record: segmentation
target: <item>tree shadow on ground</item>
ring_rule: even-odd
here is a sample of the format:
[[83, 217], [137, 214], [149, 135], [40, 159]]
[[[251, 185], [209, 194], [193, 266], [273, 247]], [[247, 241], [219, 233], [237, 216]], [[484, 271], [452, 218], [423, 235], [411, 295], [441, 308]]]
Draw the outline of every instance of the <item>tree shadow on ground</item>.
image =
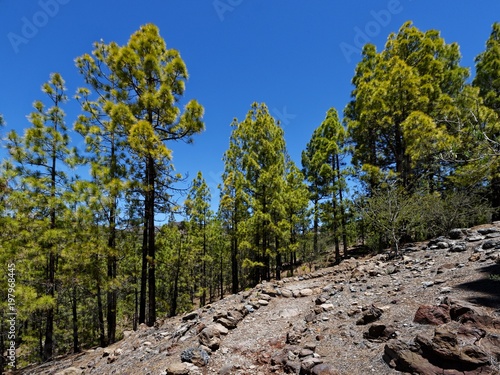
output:
[[468, 301], [475, 304], [493, 308], [500, 311], [500, 263], [483, 267], [480, 270], [485, 276], [477, 280], [457, 285], [456, 288], [477, 292], [478, 294], [468, 298]]

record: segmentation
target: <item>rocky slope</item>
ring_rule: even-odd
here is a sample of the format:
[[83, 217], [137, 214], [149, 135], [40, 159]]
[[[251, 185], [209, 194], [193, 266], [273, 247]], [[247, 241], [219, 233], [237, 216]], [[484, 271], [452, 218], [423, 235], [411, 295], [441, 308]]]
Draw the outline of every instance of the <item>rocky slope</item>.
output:
[[407, 246], [399, 258], [389, 259], [386, 254], [359, 259], [347, 259], [337, 266], [319, 270], [310, 274], [262, 284], [253, 289], [229, 297], [181, 317], [159, 321], [155, 327], [142, 327], [136, 332], [125, 332], [124, 339], [107, 348], [99, 348], [43, 365], [22, 370], [22, 374], [163, 374], [315, 374], [396, 374], [404, 372], [415, 374], [500, 374], [500, 223], [468, 229], [452, 230], [449, 235], [429, 242]]

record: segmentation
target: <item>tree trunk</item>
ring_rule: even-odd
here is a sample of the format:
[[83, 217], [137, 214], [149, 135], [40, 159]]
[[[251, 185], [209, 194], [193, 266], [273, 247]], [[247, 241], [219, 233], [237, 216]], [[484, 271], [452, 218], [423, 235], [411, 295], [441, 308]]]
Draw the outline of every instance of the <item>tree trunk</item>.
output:
[[[117, 298], [117, 292], [114, 285], [112, 285], [110, 290], [107, 293], [107, 331], [108, 336], [107, 338], [108, 344], [113, 344], [116, 340], [116, 320]], [[116, 278], [116, 273], [117, 261], [115, 256], [108, 256], [108, 279], [113, 283]]]
[[220, 251], [220, 272], [219, 276], [220, 290], [220, 298], [223, 299], [224, 297], [224, 268], [223, 263], [224, 259], [223, 254], [221, 249], [219, 249]]
[[205, 224], [203, 224], [203, 248], [202, 255], [203, 253], [202, 268], [202, 279], [201, 281], [202, 293], [200, 297], [200, 307], [202, 307], [206, 304], [207, 288], [206, 266], [206, 261], [205, 259], [207, 250], [207, 246], [206, 231]]
[[98, 316], [98, 326], [99, 338], [100, 346], [103, 347], [107, 346], [105, 335], [105, 328], [104, 317], [103, 308], [101, 287], [100, 283], [100, 279], [98, 276], [97, 281], [97, 294]]
[[[233, 224], [233, 232], [231, 240], [231, 267], [232, 283], [231, 290], [232, 294], [237, 294], [239, 290], [238, 257], [238, 252], [237, 229], [237, 223], [235, 218]], [[233, 213], [234, 216], [237, 213]], [[223, 295], [222, 292], [221, 290], [221, 295]]]
[[181, 261], [181, 257], [182, 239], [179, 244], [178, 252], [177, 256], [176, 267], [174, 275], [174, 280], [172, 292], [172, 297], [170, 307], [169, 316], [171, 317], [175, 316], [177, 311], [178, 289], [178, 285], [180, 274]]
[[79, 345], [78, 328], [78, 323], [77, 302], [77, 290], [76, 286], [73, 286], [72, 297], [72, 309], [73, 341], [73, 352], [75, 353], [79, 353], [80, 351]]
[[142, 250], [141, 273], [140, 291], [139, 300], [139, 324], [146, 323], [146, 303], [147, 299], [146, 294], [147, 290], [148, 270], [147, 258], [148, 252], [148, 236], [147, 213], [147, 208], [148, 204], [145, 202], [149, 199], [147, 195], [145, 197], [144, 220], [143, 227]]
[[[45, 340], [43, 352], [43, 360], [45, 361], [50, 360], [53, 356], [53, 333], [54, 311], [52, 307], [47, 310]], [[55, 298], [55, 279], [56, 255], [54, 251], [54, 246], [50, 245], [48, 257], [47, 277], [48, 291], [48, 295], [53, 298]], [[53, 140], [51, 160], [51, 183], [50, 190], [51, 200], [55, 200], [56, 196], [56, 166], [57, 158], [56, 149], [57, 147], [56, 140]], [[50, 208], [50, 229], [53, 230], [56, 228], [56, 208]], [[57, 132], [57, 123], [54, 123], [54, 132]], [[50, 203], [54, 205], [55, 201]]]
[[[53, 337], [54, 308], [48, 308], [46, 315], [45, 339], [43, 351], [43, 360], [46, 361], [51, 360], [53, 356], [53, 344], [54, 346]], [[48, 295], [54, 298], [55, 296], [54, 277], [55, 257], [51, 250], [49, 254], [48, 269], [48, 274], [49, 291]]]
[[[107, 258], [107, 269], [108, 283], [111, 283], [111, 287], [108, 286], [107, 299], [107, 341], [109, 345], [116, 341], [116, 321], [117, 299], [117, 292], [114, 283], [117, 276], [117, 259], [115, 254], [116, 250], [116, 220], [117, 198], [115, 193], [111, 193], [112, 205], [111, 203], [109, 218], [109, 224], [108, 251], [111, 251]], [[116, 178], [117, 170], [117, 164], [115, 152], [114, 135], [111, 147], [111, 158], [110, 175], [111, 181]]]
[[149, 206], [147, 209], [148, 216], [147, 220], [148, 226], [148, 254], [149, 258], [148, 281], [148, 317], [147, 322], [148, 326], [153, 326], [156, 321], [156, 289], [155, 266], [155, 229], [154, 216], [155, 194], [155, 168], [153, 159], [150, 155], [148, 158], [148, 190], [149, 200], [148, 198]]
[[319, 209], [318, 205], [319, 201], [315, 199], [314, 204], [314, 208], [313, 229], [313, 251], [314, 255], [317, 255], [319, 250], [318, 247], [319, 227], [319, 213], [318, 215]]
[[277, 250], [276, 259], [276, 280], [281, 280], [282, 258], [282, 256], [280, 252], [278, 251]]
[[340, 206], [341, 228], [342, 234], [343, 252], [343, 256], [346, 257], [347, 253], [347, 249], [348, 245], [347, 240], [346, 219], [346, 216], [343, 198], [343, 191], [341, 183], [341, 171], [339, 157], [337, 153], [336, 157], [337, 171], [337, 179], [339, 182], [339, 202]]

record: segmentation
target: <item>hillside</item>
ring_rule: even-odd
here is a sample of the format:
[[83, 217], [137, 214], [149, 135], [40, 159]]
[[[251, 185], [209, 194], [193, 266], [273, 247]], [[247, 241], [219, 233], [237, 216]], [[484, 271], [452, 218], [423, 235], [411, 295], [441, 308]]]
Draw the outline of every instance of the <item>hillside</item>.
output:
[[152, 374], [316, 374], [395, 374], [403, 372], [418, 374], [500, 374], [500, 226], [496, 223], [473, 228], [452, 230], [449, 235], [428, 242], [405, 246], [400, 257], [390, 260], [386, 254], [356, 259], [351, 258], [334, 267], [318, 270], [309, 274], [261, 284], [250, 290], [231, 296], [181, 317], [159, 320], [154, 328], [143, 326], [136, 332], [125, 332], [124, 339], [107, 348], [98, 348], [62, 358], [57, 361], [19, 371], [23, 374]]

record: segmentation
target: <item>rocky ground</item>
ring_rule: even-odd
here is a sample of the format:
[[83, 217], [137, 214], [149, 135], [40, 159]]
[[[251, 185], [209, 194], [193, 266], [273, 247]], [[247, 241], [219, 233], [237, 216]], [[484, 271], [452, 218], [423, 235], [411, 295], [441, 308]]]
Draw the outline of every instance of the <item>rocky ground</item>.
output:
[[318, 270], [310, 274], [261, 284], [250, 290], [229, 297], [181, 317], [159, 321], [156, 327], [142, 327], [136, 332], [125, 332], [124, 339], [107, 348], [99, 348], [43, 365], [22, 370], [22, 374], [163, 374], [263, 374], [394, 374], [401, 373], [424, 374], [500, 374], [500, 222], [469, 229], [452, 230], [448, 236], [424, 243], [410, 245], [403, 249], [401, 257], [391, 259], [385, 254], [362, 258], [344, 260], [339, 266]]

